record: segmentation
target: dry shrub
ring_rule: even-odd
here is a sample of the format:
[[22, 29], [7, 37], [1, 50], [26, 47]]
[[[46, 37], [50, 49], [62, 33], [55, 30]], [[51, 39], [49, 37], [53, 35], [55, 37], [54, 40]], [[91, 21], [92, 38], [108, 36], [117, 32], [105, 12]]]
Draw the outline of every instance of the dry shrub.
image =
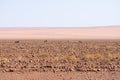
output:
[[105, 57], [101, 54], [97, 54], [99, 53], [95, 54], [86, 54], [85, 53], [84, 58], [91, 59], [103, 59]]
[[77, 61], [78, 59], [76, 56], [72, 55], [73, 56], [69, 56], [69, 59], [73, 61]]
[[101, 59], [106, 62], [110, 60], [111, 59], [116, 58], [120, 58], [120, 54], [114, 54], [108, 53], [106, 57], [104, 54], [100, 54], [96, 53], [98, 54], [86, 54], [85, 53], [84, 58], [89, 59]]
[[2, 58], [2, 61], [5, 63], [9, 62], [9, 59], [5, 58]]
[[18, 62], [18, 61], [21, 62], [25, 62], [29, 60], [25, 57], [23, 56], [19, 56], [14, 60]]
[[105, 58], [101, 61], [105, 63], [106, 63], [110, 61], [110, 59], [109, 58]]
[[59, 61], [59, 57], [55, 57], [54, 56], [53, 61], [58, 62]]
[[63, 61], [67, 62], [72, 61], [77, 61], [79, 59], [75, 56], [73, 55], [69, 56], [65, 55], [61, 57], [55, 57], [54, 56], [53, 61], [57, 62], [61, 61], [59, 62]]
[[69, 61], [69, 60], [68, 56], [62, 56], [60, 59], [60, 61]]
[[79, 59], [74, 55], [70, 55], [72, 56], [64, 56], [59, 60], [68, 61], [77, 61]]
[[49, 54], [47, 53], [43, 53], [39, 55], [41, 56], [39, 57], [45, 58], [49, 57]]
[[105, 57], [101, 54], [98, 54], [98, 53], [93, 56], [97, 59], [103, 59]]
[[114, 54], [108, 53], [108, 58], [111, 59], [116, 58], [120, 58], [120, 54]]
[[85, 57], [84, 58], [90, 59], [94, 59], [94, 58], [93, 54], [87, 54], [83, 56]]

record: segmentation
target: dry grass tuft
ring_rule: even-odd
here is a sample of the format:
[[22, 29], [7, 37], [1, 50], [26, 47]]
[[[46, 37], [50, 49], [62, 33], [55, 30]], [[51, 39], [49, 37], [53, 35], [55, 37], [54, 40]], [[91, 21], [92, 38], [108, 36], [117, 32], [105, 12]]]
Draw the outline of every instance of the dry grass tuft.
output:
[[84, 58], [90, 59], [94, 59], [94, 58], [93, 54], [87, 54], [83, 56], [85, 57]]
[[40, 54], [40, 57], [44, 58], [48, 58], [49, 56], [49, 54], [47, 53], [44, 53]]
[[74, 55], [70, 56], [69, 55], [69, 59], [72, 61], [77, 61], [79, 59]]
[[54, 57], [53, 61], [58, 62], [59, 61], [59, 57]]
[[86, 54], [85, 53], [84, 58], [89, 59], [100, 59], [105, 60], [105, 62], [110, 60], [111, 59], [116, 58], [120, 58], [120, 54], [114, 54], [108, 53], [105, 57], [105, 54], [99, 54], [101, 53], [97, 54], [99, 53], [95, 54]]
[[5, 63], [9, 62], [9, 59], [5, 58], [2, 58], [2, 61]]
[[72, 61], [77, 61], [78, 59], [76, 56], [72, 55], [73, 56], [68, 56], [56, 57], [52, 60], [55, 61], [57, 62], [58, 61], [66, 61], [64, 62]]
[[120, 54], [114, 54], [108, 53], [108, 58], [111, 59], [116, 58], [120, 58]]

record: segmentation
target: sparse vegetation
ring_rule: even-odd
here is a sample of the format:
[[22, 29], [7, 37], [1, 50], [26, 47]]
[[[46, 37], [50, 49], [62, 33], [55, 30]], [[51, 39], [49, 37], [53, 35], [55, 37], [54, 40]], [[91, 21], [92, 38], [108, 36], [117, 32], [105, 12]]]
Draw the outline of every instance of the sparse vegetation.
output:
[[9, 59], [4, 57], [3, 59], [2, 57], [2, 61], [5, 63], [9, 62]]
[[85, 54], [84, 57], [88, 59], [103, 59], [104, 58], [103, 54], [97, 54], [99, 53], [95, 54]]
[[115, 54], [108, 53], [108, 56], [106, 56], [110, 59], [116, 58], [120, 58], [120, 54], [117, 54], [113, 53]]
[[79, 59], [75, 56], [74, 55], [70, 56], [64, 56], [60, 57], [56, 57], [52, 60], [57, 62], [60, 61], [66, 61], [64, 62], [73, 61], [77, 61]]
[[39, 56], [43, 58], [45, 58], [49, 57], [49, 54], [47, 53], [41, 53]]
[[[107, 42], [87, 41], [81, 41], [83, 42], [75, 41], [43, 41], [38, 41], [40, 40], [32, 41], [33, 40], [27, 41], [21, 41], [16, 44], [15, 41], [8, 41], [10, 42], [4, 41], [0, 43], [2, 43], [0, 49], [0, 64], [1, 68], [0, 71], [16, 71], [20, 70], [20, 71], [24, 70], [29, 71], [65, 71], [63, 72], [72, 71], [100, 71], [106, 69], [110, 71], [113, 70], [120, 71], [120, 66], [119, 68], [120, 60], [120, 55], [119, 50], [120, 52], [120, 46], [115, 43], [117, 42]], [[25, 47], [23, 48], [19, 48], [20, 46]], [[119, 40], [118, 43], [120, 43]]]
[[74, 55], [70, 56], [69, 55], [69, 59], [72, 61], [77, 61], [79, 59]]
[[59, 61], [59, 57], [54, 57], [53, 60], [54, 62], [58, 62]]
[[120, 54], [116, 54], [108, 53], [107, 55], [103, 54], [97, 54], [99, 53], [95, 54], [86, 54], [85, 53], [84, 58], [91, 59], [102, 59], [103, 61], [103, 59], [108, 61], [109, 60], [115, 58], [120, 58]]

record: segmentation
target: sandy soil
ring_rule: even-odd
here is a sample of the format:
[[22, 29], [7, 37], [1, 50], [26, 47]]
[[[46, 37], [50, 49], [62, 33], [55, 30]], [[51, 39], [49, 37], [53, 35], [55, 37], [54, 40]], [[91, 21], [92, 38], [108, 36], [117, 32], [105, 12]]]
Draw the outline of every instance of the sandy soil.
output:
[[95, 28], [97, 27], [87, 28], [0, 28], [0, 39], [120, 39], [120, 26], [111, 26], [113, 27], [109, 26], [111, 27], [101, 27]]
[[0, 80], [49, 80], [120, 80], [120, 76], [119, 78], [120, 72], [120, 40], [0, 40]]
[[18, 73], [20, 74], [16, 73], [3, 73], [1, 74], [0, 72], [0, 80], [120, 80], [120, 72], [56, 72], [58, 73], [47, 72], [41, 73], [37, 72], [33, 72], [31, 73]]

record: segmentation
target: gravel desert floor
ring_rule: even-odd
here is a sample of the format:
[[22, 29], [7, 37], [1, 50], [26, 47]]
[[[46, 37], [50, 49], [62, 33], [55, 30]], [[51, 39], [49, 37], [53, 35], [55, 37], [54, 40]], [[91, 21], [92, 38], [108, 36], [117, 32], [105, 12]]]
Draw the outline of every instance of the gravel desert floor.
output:
[[120, 72], [59, 72], [55, 73], [51, 72], [40, 72], [42, 73], [38, 72], [32, 72], [30, 73], [0, 73], [0, 80], [120, 80]]
[[120, 40], [0, 40], [0, 80], [120, 80]]

